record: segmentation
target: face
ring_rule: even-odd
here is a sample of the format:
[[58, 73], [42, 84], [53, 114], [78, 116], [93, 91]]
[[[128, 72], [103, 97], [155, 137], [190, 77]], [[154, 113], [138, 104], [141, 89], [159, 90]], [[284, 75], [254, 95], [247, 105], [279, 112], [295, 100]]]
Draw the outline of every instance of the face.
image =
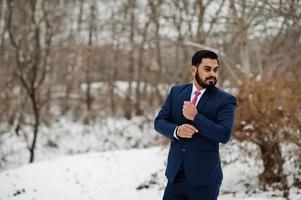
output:
[[194, 66], [192, 66], [192, 74], [194, 77], [194, 81], [199, 90], [200, 89], [201, 89], [215, 86], [217, 82], [218, 78], [218, 72], [219, 68], [218, 63], [216, 59], [204, 58], [203, 57], [202, 61], [198, 67]]

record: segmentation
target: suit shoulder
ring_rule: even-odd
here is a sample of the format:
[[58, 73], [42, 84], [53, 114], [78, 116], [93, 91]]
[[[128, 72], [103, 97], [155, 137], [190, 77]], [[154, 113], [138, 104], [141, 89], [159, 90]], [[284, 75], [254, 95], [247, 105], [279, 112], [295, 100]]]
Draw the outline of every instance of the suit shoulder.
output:
[[191, 85], [193, 83], [184, 83], [180, 84], [176, 84], [171, 87], [171, 90], [173, 90], [178, 93], [179, 91], [179, 93]]
[[217, 93], [220, 98], [227, 99], [235, 99], [236, 102], [236, 96], [233, 95], [235, 94], [232, 94], [228, 92], [227, 92], [224, 90], [220, 88], [217, 88]]

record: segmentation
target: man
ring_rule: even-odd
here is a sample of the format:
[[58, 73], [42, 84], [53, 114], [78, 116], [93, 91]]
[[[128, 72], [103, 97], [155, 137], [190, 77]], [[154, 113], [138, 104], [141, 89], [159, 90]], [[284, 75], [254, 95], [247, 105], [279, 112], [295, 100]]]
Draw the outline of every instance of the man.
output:
[[219, 143], [227, 143], [231, 136], [234, 119], [234, 114], [237, 102], [234, 96], [216, 87], [215, 86], [218, 80], [219, 66], [218, 56], [214, 52], [207, 50], [202, 50], [195, 53], [192, 58], [192, 66], [191, 71], [194, 78], [192, 83], [176, 85], [172, 87], [165, 101], [154, 122], [155, 129], [171, 141], [168, 158], [167, 166], [165, 174], [168, 180], [164, 193], [163, 200], [216, 200], [218, 196], [223, 177], [219, 154]]

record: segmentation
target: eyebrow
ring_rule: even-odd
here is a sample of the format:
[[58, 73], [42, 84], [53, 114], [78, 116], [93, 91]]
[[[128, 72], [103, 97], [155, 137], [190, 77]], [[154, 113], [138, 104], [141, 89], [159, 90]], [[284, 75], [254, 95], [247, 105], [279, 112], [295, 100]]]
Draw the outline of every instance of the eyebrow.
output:
[[215, 67], [208, 66], [204, 66], [204, 68], [215, 68], [213, 69], [218, 68], [219, 68], [219, 66]]

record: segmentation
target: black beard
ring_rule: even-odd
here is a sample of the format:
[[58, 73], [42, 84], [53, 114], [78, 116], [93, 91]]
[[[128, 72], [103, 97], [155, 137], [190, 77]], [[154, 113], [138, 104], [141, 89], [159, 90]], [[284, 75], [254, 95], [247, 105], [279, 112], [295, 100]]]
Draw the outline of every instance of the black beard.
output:
[[[205, 79], [205, 81], [201, 79], [199, 75], [198, 74], [198, 69], [195, 75], [195, 79], [198, 84], [203, 88], [211, 88], [215, 86], [217, 82], [217, 79], [214, 77], [209, 77]], [[206, 84], [206, 80], [207, 80], [209, 79], [214, 79], [214, 82], [210, 82], [209, 84]]]

